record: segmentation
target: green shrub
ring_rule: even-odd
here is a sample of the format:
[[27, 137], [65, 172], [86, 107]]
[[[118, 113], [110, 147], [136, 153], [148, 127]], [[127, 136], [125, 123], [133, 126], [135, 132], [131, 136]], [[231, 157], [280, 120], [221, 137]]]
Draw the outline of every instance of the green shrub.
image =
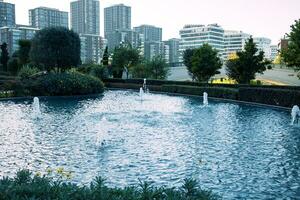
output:
[[10, 59], [8, 63], [8, 70], [10, 74], [15, 76], [16, 75], [17, 75], [20, 69], [19, 70], [18, 58], [13, 57], [13, 58]]
[[209, 95], [209, 97], [221, 98], [237, 100], [238, 98], [238, 90], [236, 89], [220, 87], [200, 87], [190, 86], [172, 85], [164, 85], [163, 84], [162, 89], [163, 92], [176, 93], [191, 95], [197, 95], [202, 96], [204, 92], [207, 92]]
[[33, 75], [39, 72], [39, 70], [37, 68], [28, 66], [26, 65], [27, 66], [23, 66], [20, 70], [18, 74], [18, 76], [22, 79], [27, 79], [31, 77]]
[[75, 199], [82, 200], [216, 200], [220, 198], [209, 191], [203, 190], [199, 187], [196, 181], [192, 180], [186, 179], [181, 187], [177, 189], [175, 188], [156, 187], [152, 184], [146, 182], [142, 183], [138, 186], [134, 186], [122, 188], [111, 188], [106, 186], [104, 178], [96, 177], [94, 180], [89, 186], [81, 186], [60, 180], [56, 180], [47, 176], [32, 175], [28, 170], [18, 171], [16, 178], [10, 178], [4, 177], [0, 179], [0, 199], [7, 200], [36, 199], [40, 199], [71, 200]]
[[77, 71], [81, 73], [93, 76], [102, 80], [108, 77], [108, 71], [107, 67], [103, 66], [104, 65], [90, 64], [86, 64], [81, 66], [77, 68], [76, 67], [76, 72]]
[[70, 72], [68, 73], [60, 73], [58, 74], [54, 73], [50, 73], [46, 75], [38, 77], [34, 80], [27, 80], [26, 86], [30, 91], [31, 95], [42, 96], [61, 96], [82, 95], [102, 93], [104, 90], [104, 86], [102, 82], [98, 79], [94, 77], [76, 72]]

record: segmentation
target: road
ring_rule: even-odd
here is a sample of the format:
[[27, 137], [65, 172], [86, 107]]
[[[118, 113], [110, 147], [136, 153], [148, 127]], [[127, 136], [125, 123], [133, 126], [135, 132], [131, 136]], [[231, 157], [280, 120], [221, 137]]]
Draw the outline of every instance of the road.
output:
[[[297, 76], [297, 73], [292, 70], [288, 69], [284, 69], [276, 68], [271, 70], [267, 70], [263, 75], [257, 75], [257, 79], [270, 81], [271, 82], [275, 82], [286, 85], [296, 86], [300, 86], [300, 80]], [[170, 80], [176, 80], [180, 81], [187, 80], [191, 80], [185, 67], [173, 67], [175, 68], [171, 68], [171, 72], [169, 77], [167, 78]], [[224, 67], [223, 67], [220, 74], [215, 77], [216, 78], [226, 77], [226, 75]]]

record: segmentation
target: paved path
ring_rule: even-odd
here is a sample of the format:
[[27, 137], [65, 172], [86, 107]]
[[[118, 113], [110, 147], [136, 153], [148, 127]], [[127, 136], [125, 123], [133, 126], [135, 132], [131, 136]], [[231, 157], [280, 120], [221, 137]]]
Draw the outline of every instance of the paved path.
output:
[[[271, 82], [275, 82], [287, 85], [300, 86], [300, 80], [297, 76], [297, 73], [292, 70], [288, 69], [280, 69], [276, 68], [271, 70], [267, 70], [263, 75], [258, 75], [257, 78], [262, 80], [266, 80]], [[176, 68], [171, 68], [171, 73], [168, 79], [171, 80], [177, 80], [181, 81], [186, 80], [191, 80], [185, 67], [174, 67]], [[216, 76], [216, 78], [225, 77], [226, 77], [225, 69], [223, 68], [222, 67], [221, 74]]]

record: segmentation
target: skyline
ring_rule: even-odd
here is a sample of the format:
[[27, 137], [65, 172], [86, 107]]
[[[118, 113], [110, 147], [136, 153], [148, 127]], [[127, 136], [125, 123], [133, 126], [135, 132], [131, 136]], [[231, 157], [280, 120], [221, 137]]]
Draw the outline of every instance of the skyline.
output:
[[[185, 24], [210, 24], [217, 23], [226, 30], [231, 30], [242, 31], [250, 34], [256, 37], [266, 37], [272, 39], [272, 44], [276, 44], [285, 34], [290, 31], [290, 27], [296, 19], [300, 19], [300, 15], [297, 10], [300, 6], [300, 1], [296, 0], [275, 0], [271, 2], [268, 0], [255, 0], [244, 2], [241, 0], [231, 0], [224, 2], [220, 0], [201, 1], [197, 0], [191, 0], [187, 3], [181, 0], [172, 1], [172, 9], [170, 9], [170, 1], [165, 1], [161, 2], [158, 0], [149, 1], [129, 0], [100, 0], [100, 33], [104, 37], [104, 8], [116, 4], [122, 3], [132, 7], [132, 28], [144, 24], [148, 24], [163, 28], [163, 39], [179, 38], [179, 31]], [[26, 3], [15, 0], [3, 0], [6, 2], [14, 3], [16, 6], [16, 22], [19, 24], [29, 24], [28, 10], [34, 8], [41, 6], [56, 8], [60, 10], [70, 12], [70, 4], [71, 0], [54, 0], [50, 1], [32, 0], [26, 0]]]

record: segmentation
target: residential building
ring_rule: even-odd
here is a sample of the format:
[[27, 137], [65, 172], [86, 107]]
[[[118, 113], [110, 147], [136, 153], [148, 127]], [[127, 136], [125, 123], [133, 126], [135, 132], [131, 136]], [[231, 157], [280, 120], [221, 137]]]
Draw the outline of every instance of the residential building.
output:
[[15, 20], [15, 5], [10, 3], [5, 2], [2, 0], [0, 0], [0, 27], [14, 27], [16, 25]]
[[182, 64], [179, 61], [180, 54], [179, 49], [180, 39], [175, 38], [171, 38], [173, 39], [170, 39], [166, 41], [164, 41], [164, 44], [169, 47], [169, 63], [171, 67], [179, 66]]
[[281, 51], [288, 48], [289, 40], [289, 38], [285, 37], [281, 39], [280, 40], [278, 44], [278, 50]]
[[69, 28], [69, 21], [68, 12], [61, 11], [57, 9], [50, 8], [44, 7], [37, 7], [39, 8], [31, 9], [29, 11], [29, 24], [33, 27], [41, 29], [49, 27], [62, 27]]
[[[159, 56], [167, 57], [167, 62], [169, 59], [169, 55], [166, 56], [165, 53], [165, 46], [163, 42], [155, 41], [148, 41], [144, 43], [144, 56], [146, 60], [152, 60], [154, 57]], [[168, 51], [169, 51], [169, 47], [166, 47]]]
[[24, 25], [17, 25], [14, 27], [1, 27], [0, 30], [0, 43], [4, 43], [3, 42], [7, 43], [8, 47], [8, 51], [11, 56], [19, 47], [18, 42], [23, 39], [29, 40], [33, 38], [35, 34], [39, 29]]
[[71, 14], [70, 12], [71, 18], [71, 29], [80, 34], [87, 34], [100, 35], [100, 7], [99, 0], [77, 0], [72, 2], [71, 3]]
[[271, 47], [270, 49], [271, 43], [271, 39], [263, 37], [256, 37], [254, 38], [253, 39], [255, 44], [256, 42], [256, 47], [257, 47], [259, 51], [263, 51], [264, 53], [265, 58], [270, 59], [271, 59]]
[[270, 59], [272, 61], [274, 61], [277, 56], [279, 52], [278, 47], [277, 45], [272, 45], [270, 46], [271, 50], [271, 54]]
[[204, 25], [199, 25], [195, 24], [197, 25], [185, 25], [180, 31], [180, 36], [181, 40], [180, 43], [180, 62], [182, 62], [182, 58], [183, 54], [186, 49], [192, 49], [201, 47], [204, 44], [208, 44], [218, 51], [220, 58], [224, 57], [223, 56], [224, 48], [224, 29], [220, 26], [217, 24], [210, 24], [206, 26]]
[[121, 44], [128, 44], [132, 46], [130, 47], [136, 48], [140, 48], [142, 44], [142, 39], [141, 35], [137, 32], [129, 29], [124, 29], [122, 30], [116, 30], [110, 33], [106, 36], [107, 42], [108, 47], [109, 51], [112, 51]]
[[223, 56], [225, 60], [227, 60], [231, 54], [235, 54], [237, 52], [244, 50], [244, 47], [247, 41], [250, 37], [252, 35], [245, 33], [244, 33], [241, 31], [225, 31], [224, 34], [224, 54]]
[[103, 39], [100, 36], [100, 5], [98, 0], [78, 0], [71, 2], [71, 26], [72, 30], [78, 33], [81, 40], [81, 57], [82, 63], [88, 63], [92, 62], [96, 63], [100, 63], [102, 57], [101, 57], [103, 49], [102, 43]]
[[104, 9], [104, 34], [106, 39], [110, 33], [111, 34], [115, 32], [117, 30], [130, 30], [131, 28], [131, 7], [127, 6], [123, 4], [116, 4], [118, 5], [111, 6]]
[[162, 40], [162, 28], [157, 27], [150, 25], [140, 25], [142, 26], [134, 27], [134, 30], [139, 33], [144, 35], [144, 41], [156, 41], [161, 42]]

